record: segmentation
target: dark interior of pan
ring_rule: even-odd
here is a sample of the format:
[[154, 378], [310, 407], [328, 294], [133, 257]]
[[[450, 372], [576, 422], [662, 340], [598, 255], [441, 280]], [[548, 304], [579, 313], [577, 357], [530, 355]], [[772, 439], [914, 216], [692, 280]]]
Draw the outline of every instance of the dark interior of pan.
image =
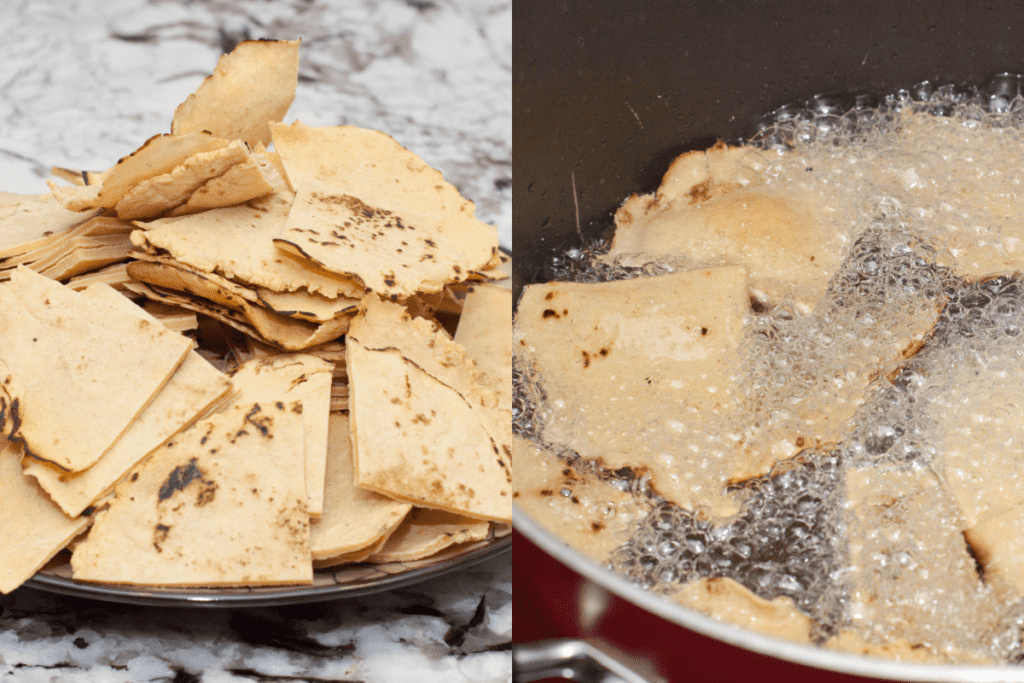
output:
[[735, 142], [756, 133], [757, 120], [784, 105], [801, 105], [819, 95], [832, 106], [856, 106], [856, 93], [888, 94], [922, 84], [976, 86], [1014, 96], [1020, 79], [997, 77], [1003, 73], [1024, 73], [1024, 2], [930, 2], [881, 0], [776, 2], [736, 0], [630, 2], [625, 0], [515, 0], [513, 25], [514, 173], [513, 189], [515, 301], [524, 284], [547, 280], [551, 256], [608, 232], [614, 210], [630, 193], [654, 191], [672, 159], [682, 152], [709, 147], [717, 138]]

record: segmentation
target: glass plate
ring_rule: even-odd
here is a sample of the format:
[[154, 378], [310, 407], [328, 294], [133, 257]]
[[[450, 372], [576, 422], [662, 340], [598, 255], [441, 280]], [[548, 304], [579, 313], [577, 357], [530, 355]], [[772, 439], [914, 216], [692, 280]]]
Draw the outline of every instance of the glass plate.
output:
[[275, 606], [360, 596], [407, 586], [463, 569], [511, 551], [511, 526], [501, 525], [496, 530], [493, 524], [490, 536], [483, 541], [452, 547], [424, 560], [376, 565], [356, 564], [334, 568], [314, 570], [313, 585], [298, 586], [237, 588], [159, 588], [125, 585], [87, 583], [71, 579], [70, 555], [64, 552], [22, 585], [61, 594], [120, 603], [174, 607], [213, 607], [218, 608]]

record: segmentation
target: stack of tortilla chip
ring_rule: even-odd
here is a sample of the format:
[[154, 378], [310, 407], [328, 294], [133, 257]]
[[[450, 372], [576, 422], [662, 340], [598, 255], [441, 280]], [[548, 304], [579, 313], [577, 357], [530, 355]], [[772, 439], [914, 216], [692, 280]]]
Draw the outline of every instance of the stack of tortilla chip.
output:
[[0, 542], [14, 552], [0, 553], [0, 594], [12, 591], [64, 548], [71, 550], [71, 573], [78, 580], [157, 586], [246, 586], [310, 584], [314, 568], [357, 562], [406, 563], [450, 552], [506, 531], [511, 512], [510, 290], [494, 283], [508, 278], [508, 259], [498, 253], [496, 231], [473, 217], [474, 207], [418, 157], [382, 133], [344, 126], [324, 129], [279, 124], [295, 96], [299, 41], [249, 41], [222, 57], [214, 73], [176, 110], [170, 134], [155, 136], [103, 173], [53, 168], [52, 195], [28, 197], [0, 193], [0, 502]]

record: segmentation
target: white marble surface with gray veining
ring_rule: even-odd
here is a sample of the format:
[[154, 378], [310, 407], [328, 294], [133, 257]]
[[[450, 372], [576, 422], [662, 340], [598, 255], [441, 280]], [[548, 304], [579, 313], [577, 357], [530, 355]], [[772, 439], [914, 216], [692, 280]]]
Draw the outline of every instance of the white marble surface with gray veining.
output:
[[[210, 73], [221, 53], [243, 38], [303, 38], [298, 93], [285, 121], [299, 119], [311, 125], [349, 124], [383, 130], [433, 165], [477, 205], [477, 216], [498, 228], [502, 245], [511, 248], [511, 0], [183, 0], [13, 0], [0, 4], [0, 192], [43, 193], [50, 166], [103, 171], [154, 134], [168, 132], [174, 108]], [[217, 683], [228, 681], [494, 682], [511, 680], [512, 573], [510, 553], [449, 576], [395, 591], [338, 602], [230, 611], [163, 609], [101, 603], [22, 589], [0, 599], [0, 681], [164, 681], [174, 683]]]

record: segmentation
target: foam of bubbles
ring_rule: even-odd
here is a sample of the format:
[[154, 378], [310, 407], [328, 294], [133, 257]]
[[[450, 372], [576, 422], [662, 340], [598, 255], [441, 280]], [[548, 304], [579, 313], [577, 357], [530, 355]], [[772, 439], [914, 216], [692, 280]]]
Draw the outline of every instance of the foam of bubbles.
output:
[[[1024, 102], [995, 88], [985, 94], [924, 85], [889, 97], [816, 98], [804, 107], [785, 107], [764, 120], [751, 144], [788, 153], [766, 156], [762, 179], [788, 193], [802, 190], [829, 197], [832, 227], [852, 246], [822, 299], [808, 315], [786, 302], [749, 316], [743, 344], [743, 395], [735, 423], [725, 426], [755, 451], [799, 434], [799, 455], [742, 484], [731, 493], [743, 504], [736, 516], [716, 520], [653, 497], [650, 514], [638, 524], [630, 541], [613, 553], [610, 566], [644, 587], [665, 593], [699, 577], [732, 577], [766, 600], [786, 595], [813, 620], [818, 643], [845, 629], [876, 645], [902, 638], [952, 660], [1020, 662], [1024, 656], [1024, 601], [996, 594], [985, 582], [960, 533], [985, 515], [1024, 499], [1024, 419], [1024, 281], [1013, 273], [981, 278], [997, 265], [1020, 261], [1016, 219], [1024, 210]], [[552, 278], [596, 282], [671, 273], [677, 263], [656, 263], [640, 268], [616, 268], [594, 260], [604, 247], [595, 245], [560, 256], [552, 266]], [[516, 367], [516, 431], [539, 440], [546, 412], [542, 378], [531, 375], [520, 358]], [[723, 446], [711, 436], [695, 444], [709, 453]], [[665, 435], [666, 443], [682, 443], [677, 435]]]

